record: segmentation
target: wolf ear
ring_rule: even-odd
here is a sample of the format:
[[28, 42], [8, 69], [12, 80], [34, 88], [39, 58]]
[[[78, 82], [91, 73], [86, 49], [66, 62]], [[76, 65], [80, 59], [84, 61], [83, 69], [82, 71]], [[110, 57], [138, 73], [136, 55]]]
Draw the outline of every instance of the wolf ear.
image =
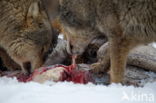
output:
[[39, 6], [38, 2], [35, 2], [31, 4], [28, 10], [27, 18], [28, 17], [37, 18], [39, 14]]

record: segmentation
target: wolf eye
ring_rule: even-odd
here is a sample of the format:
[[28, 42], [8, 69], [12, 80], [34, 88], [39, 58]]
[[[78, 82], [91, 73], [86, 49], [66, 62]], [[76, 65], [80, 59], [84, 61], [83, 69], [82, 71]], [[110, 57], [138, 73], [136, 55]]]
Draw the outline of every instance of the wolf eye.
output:
[[43, 27], [43, 23], [38, 23], [39, 28], [42, 28]]

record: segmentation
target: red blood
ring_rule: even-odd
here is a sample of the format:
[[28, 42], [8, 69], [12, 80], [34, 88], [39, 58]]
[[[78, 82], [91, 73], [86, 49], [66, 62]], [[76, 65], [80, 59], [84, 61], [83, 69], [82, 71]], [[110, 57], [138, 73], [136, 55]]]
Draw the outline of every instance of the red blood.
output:
[[81, 70], [76, 70], [76, 65], [74, 64], [70, 66], [64, 66], [65, 70], [62, 74], [62, 78], [60, 78], [60, 81], [71, 81], [75, 83], [78, 83], [85, 84], [89, 82], [94, 82], [93, 78], [90, 72], [89, 71]]
[[2, 76], [12, 77], [10, 78], [16, 77], [19, 82], [27, 82], [27, 80], [29, 77], [29, 75], [26, 75], [18, 71], [13, 71], [15, 72], [11, 71], [13, 72], [9, 71], [11, 72], [4, 72], [3, 71]]
[[27, 79], [30, 77], [27, 75], [22, 74], [17, 76], [16, 76], [18, 81], [21, 82], [27, 82]]
[[92, 76], [89, 71], [81, 70], [76, 70], [76, 65], [77, 67], [75, 60], [77, 56], [72, 56], [72, 65], [69, 66], [59, 65], [48, 67], [43, 67], [40, 69], [35, 70], [35, 71], [30, 77], [27, 81], [31, 81], [32, 80], [34, 76], [39, 75], [46, 71], [50, 69], [55, 69], [57, 67], [61, 67], [65, 68], [64, 72], [62, 74], [62, 76], [61, 76], [59, 81], [71, 81], [75, 83], [78, 83], [85, 84], [89, 82], [94, 82], [93, 78], [92, 77]]
[[21, 82], [27, 82], [32, 81], [34, 77], [43, 73], [51, 69], [55, 69], [57, 67], [61, 67], [65, 68], [64, 72], [62, 74], [62, 76], [61, 76], [59, 81], [71, 81], [75, 83], [78, 83], [85, 84], [89, 82], [94, 82], [94, 81], [90, 72], [89, 71], [81, 70], [76, 70], [76, 65], [75, 60], [76, 56], [73, 56], [73, 61], [72, 65], [68, 66], [60, 65], [51, 66], [47, 67], [42, 67], [38, 69], [35, 70], [30, 76], [19, 73], [12, 74], [10, 75], [6, 75], [9, 77], [15, 77], [13, 76], [17, 77], [17, 80]]
[[36, 69], [32, 75], [25, 81], [29, 82], [27, 81], [32, 81], [35, 76], [38, 75], [39, 75], [51, 69], [55, 69], [57, 67], [61, 67], [65, 68], [64, 72], [62, 74], [62, 76], [61, 76], [59, 81], [71, 81], [75, 83], [78, 83], [85, 84], [89, 82], [94, 82], [93, 78], [92, 77], [92, 76], [89, 71], [82, 70], [78, 70], [74, 69], [77, 67], [75, 66], [77, 65], [73, 64], [69, 66], [60, 65], [45, 67], [39, 68], [41, 69]]

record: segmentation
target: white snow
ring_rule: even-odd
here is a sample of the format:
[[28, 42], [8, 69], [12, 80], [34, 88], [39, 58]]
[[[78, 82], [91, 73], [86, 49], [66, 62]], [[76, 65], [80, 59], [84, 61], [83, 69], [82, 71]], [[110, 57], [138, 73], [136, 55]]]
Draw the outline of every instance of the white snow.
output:
[[156, 49], [156, 43], [153, 43], [153, 47], [155, 47]]
[[64, 35], [63, 34], [59, 34], [58, 38], [63, 39], [64, 37]]
[[75, 84], [67, 82], [59, 83], [51, 83], [39, 84], [34, 82], [24, 83], [20, 83], [15, 79], [8, 78], [4, 77], [3, 77], [1, 78], [0, 79], [0, 103], [156, 103], [156, 82], [148, 84], [143, 87], [138, 87], [138, 88], [131, 86], [122, 86], [119, 84], [113, 84], [109, 86], [98, 85], [90, 84], [85, 85], [79, 84]]

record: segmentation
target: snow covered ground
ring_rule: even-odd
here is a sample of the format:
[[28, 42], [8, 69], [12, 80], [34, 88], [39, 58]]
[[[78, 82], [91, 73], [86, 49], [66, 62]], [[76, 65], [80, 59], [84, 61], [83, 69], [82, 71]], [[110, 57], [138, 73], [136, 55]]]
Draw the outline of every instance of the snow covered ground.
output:
[[156, 49], [156, 43], [153, 43], [153, 47], [155, 47]]
[[84, 85], [69, 83], [66, 82], [62, 83], [51, 83], [39, 84], [34, 82], [26, 83], [18, 83], [16, 79], [12, 79], [3, 77], [4, 78], [0, 78], [0, 103], [156, 103], [156, 82], [148, 84], [144, 87], [134, 88], [136, 87], [130, 86], [122, 86], [118, 84], [113, 84], [109, 86], [97, 85], [90, 84]]
[[58, 37], [58, 38], [63, 39], [65, 37], [63, 35], [65, 34], [60, 34]]

